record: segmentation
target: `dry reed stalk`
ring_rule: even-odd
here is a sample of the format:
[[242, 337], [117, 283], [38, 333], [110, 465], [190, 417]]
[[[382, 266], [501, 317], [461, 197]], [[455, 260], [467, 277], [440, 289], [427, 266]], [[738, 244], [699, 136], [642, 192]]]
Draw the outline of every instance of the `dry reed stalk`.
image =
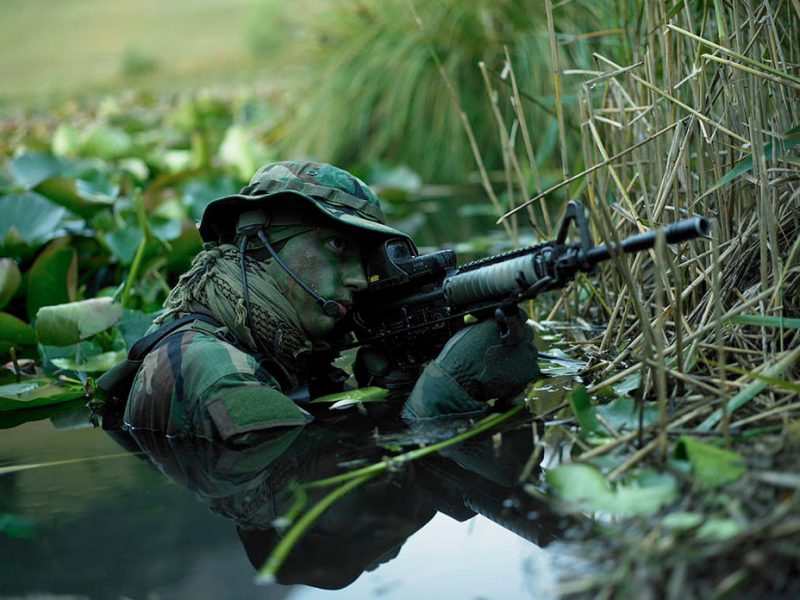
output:
[[546, 0], [545, 4], [553, 70], [553, 79], [555, 94], [555, 103], [557, 120], [560, 140], [561, 161], [562, 173], [564, 178], [569, 177], [568, 154], [568, 146], [566, 142], [566, 130], [564, 120], [564, 112], [562, 100], [562, 92], [560, 66], [558, 48], [554, 27], [552, 0]]

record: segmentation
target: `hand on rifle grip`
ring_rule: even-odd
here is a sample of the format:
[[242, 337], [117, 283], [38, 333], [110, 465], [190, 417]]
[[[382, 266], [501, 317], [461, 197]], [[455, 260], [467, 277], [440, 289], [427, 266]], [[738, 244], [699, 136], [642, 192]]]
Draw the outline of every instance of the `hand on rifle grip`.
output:
[[526, 322], [526, 315], [520, 310], [516, 315], [506, 316], [502, 319], [491, 318], [466, 327], [455, 334], [444, 347], [437, 358], [426, 366], [410, 395], [404, 409], [404, 416], [409, 419], [430, 418], [450, 414], [461, 414], [486, 410], [485, 403], [489, 399], [512, 396], [522, 391], [526, 385], [540, 376], [537, 360], [538, 354], [533, 344], [533, 332]]
[[355, 377], [359, 387], [376, 386], [391, 390], [408, 390], [413, 386], [422, 368], [402, 369], [393, 369], [390, 360], [379, 350], [372, 346], [362, 346], [356, 356], [353, 369]]

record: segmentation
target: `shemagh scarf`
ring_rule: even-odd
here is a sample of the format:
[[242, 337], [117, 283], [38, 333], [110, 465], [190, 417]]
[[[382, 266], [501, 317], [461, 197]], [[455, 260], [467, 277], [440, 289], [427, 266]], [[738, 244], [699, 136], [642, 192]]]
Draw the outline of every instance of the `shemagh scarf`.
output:
[[241, 342], [254, 352], [265, 352], [277, 359], [288, 368], [296, 372], [302, 370], [308, 355], [312, 349], [312, 343], [303, 330], [296, 310], [286, 298], [285, 290], [281, 290], [266, 268], [270, 261], [260, 261], [245, 255], [245, 264], [252, 322], [248, 324], [247, 313], [243, 292], [240, 251], [236, 246], [227, 244], [215, 245], [208, 244], [193, 260], [190, 270], [183, 274], [165, 301], [166, 312], [157, 319], [158, 324], [179, 313], [203, 312], [217, 318], [235, 334]]

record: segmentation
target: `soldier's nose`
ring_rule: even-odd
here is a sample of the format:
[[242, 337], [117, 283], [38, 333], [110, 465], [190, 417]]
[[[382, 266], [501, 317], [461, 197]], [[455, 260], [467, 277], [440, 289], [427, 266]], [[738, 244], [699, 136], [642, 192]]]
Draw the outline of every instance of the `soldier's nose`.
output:
[[355, 292], [359, 292], [365, 290], [367, 287], [367, 283], [366, 276], [362, 267], [345, 275], [343, 283], [344, 283], [345, 287]]

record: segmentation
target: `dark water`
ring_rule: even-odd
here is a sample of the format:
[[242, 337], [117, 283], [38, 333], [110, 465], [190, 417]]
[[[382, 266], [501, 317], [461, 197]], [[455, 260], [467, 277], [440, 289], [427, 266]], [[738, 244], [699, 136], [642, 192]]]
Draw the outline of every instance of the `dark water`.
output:
[[[242, 453], [211, 446], [188, 447], [142, 436], [138, 441], [148, 454], [127, 452], [103, 430], [84, 426], [85, 412], [78, 410], [0, 430], [0, 468], [63, 461], [76, 461], [0, 474], [0, 559], [0, 596], [32, 596], [36, 594], [98, 598], [406, 598], [512, 599], [553, 597], [555, 578], [552, 554], [542, 547], [559, 535], [559, 522], [512, 485], [530, 454], [530, 426], [481, 440], [368, 482], [331, 507], [293, 550], [276, 584], [256, 585], [254, 564], [260, 564], [278, 537], [272, 526], [275, 517], [285, 514], [295, 500], [290, 482], [317, 480], [380, 457], [389, 437], [375, 437], [374, 427], [323, 427], [288, 433]], [[308, 492], [310, 504], [330, 490]], [[305, 585], [342, 587], [338, 592]]]

